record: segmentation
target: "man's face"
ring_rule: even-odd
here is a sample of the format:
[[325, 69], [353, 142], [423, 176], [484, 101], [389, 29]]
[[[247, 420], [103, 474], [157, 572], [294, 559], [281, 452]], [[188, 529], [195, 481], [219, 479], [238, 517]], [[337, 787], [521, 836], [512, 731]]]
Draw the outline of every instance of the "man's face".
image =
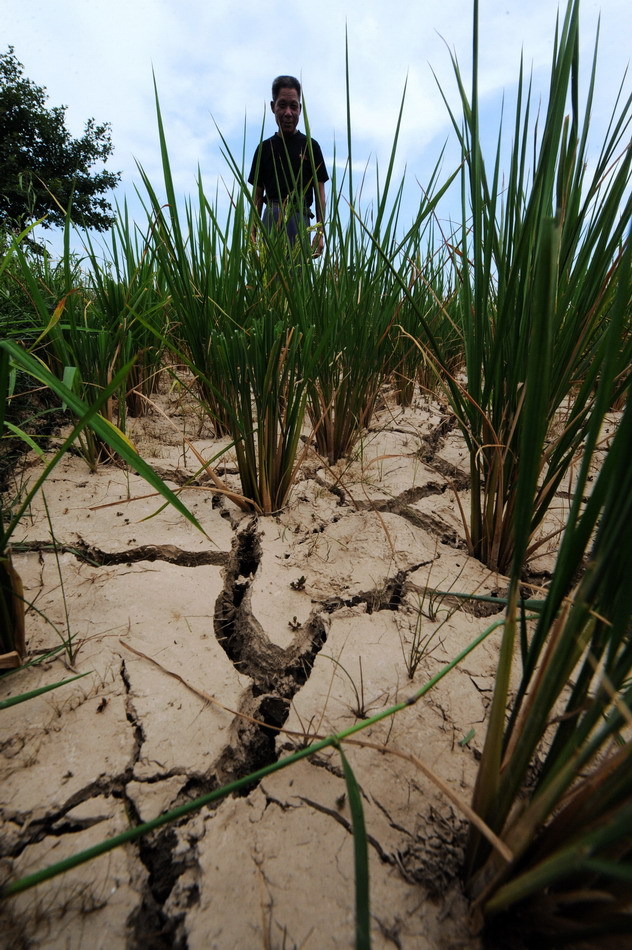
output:
[[277, 99], [270, 104], [277, 123], [279, 131], [282, 135], [291, 135], [296, 131], [301, 111], [301, 106], [298, 94], [295, 89], [288, 87], [282, 87], [279, 92]]

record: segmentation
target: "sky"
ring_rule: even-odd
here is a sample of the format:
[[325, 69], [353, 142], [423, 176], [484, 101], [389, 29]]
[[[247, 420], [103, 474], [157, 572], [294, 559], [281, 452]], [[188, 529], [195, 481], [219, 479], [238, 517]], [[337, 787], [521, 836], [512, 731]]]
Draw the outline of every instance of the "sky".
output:
[[[115, 152], [106, 167], [123, 175], [115, 198], [129, 201], [133, 218], [144, 218], [135, 190], [142, 187], [137, 162], [159, 190], [162, 181], [153, 84], [156, 80], [176, 189], [183, 196], [195, 193], [198, 166], [208, 195], [226, 194], [234, 179], [222, 151], [222, 136], [247, 171], [263, 126], [266, 137], [276, 131], [269, 105], [271, 80], [280, 73], [299, 76], [312, 134], [319, 142], [331, 175], [335, 155], [341, 170], [347, 156], [345, 33], [348, 39], [353, 167], [374, 180], [375, 163], [384, 177], [405, 85], [406, 93], [396, 166], [398, 180], [406, 174], [406, 207], [411, 216], [446, 141], [445, 174], [458, 158], [449, 115], [436, 83], [455, 107], [458, 99], [450, 53], [456, 56], [466, 82], [470, 82], [472, 0], [332, 0], [281, 2], [274, 0], [122, 0], [1, 0], [0, 50], [12, 44], [28, 78], [47, 89], [50, 105], [67, 105], [66, 121], [71, 134], [80, 136], [87, 118], [110, 123]], [[509, 104], [515, 91], [521, 53], [533, 72], [535, 89], [545, 90], [553, 47], [557, 4], [551, 0], [480, 0], [480, 87], [484, 130], [490, 144], [495, 140], [503, 97]], [[590, 68], [598, 20], [601, 13], [600, 51], [594, 117], [595, 143], [608, 118], [630, 55], [630, 0], [582, 0], [579, 51], [585, 76]]]

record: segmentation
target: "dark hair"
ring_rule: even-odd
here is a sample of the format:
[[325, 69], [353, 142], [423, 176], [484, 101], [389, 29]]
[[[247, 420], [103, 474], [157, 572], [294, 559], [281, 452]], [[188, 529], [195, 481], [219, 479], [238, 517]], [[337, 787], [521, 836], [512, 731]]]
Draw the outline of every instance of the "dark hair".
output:
[[292, 88], [297, 92], [300, 101], [301, 93], [301, 85], [297, 78], [287, 75], [282, 75], [275, 78], [272, 84], [272, 101], [276, 102], [282, 88]]

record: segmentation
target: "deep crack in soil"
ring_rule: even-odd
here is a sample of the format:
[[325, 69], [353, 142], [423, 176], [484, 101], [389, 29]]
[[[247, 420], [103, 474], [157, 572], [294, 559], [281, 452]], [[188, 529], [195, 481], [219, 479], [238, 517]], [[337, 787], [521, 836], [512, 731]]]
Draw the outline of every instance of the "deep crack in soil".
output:
[[[253, 684], [240, 703], [239, 711], [244, 718], [237, 717], [231, 730], [231, 740], [209, 776], [191, 776], [178, 797], [178, 802], [201, 795], [259, 769], [277, 760], [276, 739], [277, 731], [287, 720], [292, 697], [307, 680], [316, 656], [326, 640], [325, 622], [316, 610], [301, 627], [291, 645], [285, 650], [270, 641], [251, 611], [251, 586], [260, 564], [262, 555], [256, 519], [237, 532], [225, 572], [224, 587], [216, 602], [214, 620], [215, 633], [218, 641], [237, 670], [251, 679]], [[188, 860], [173, 857], [177, 841], [175, 827], [140, 839], [138, 846], [139, 856], [149, 875], [141, 903], [129, 918], [130, 949], [174, 947], [185, 950], [186, 938], [182, 926], [183, 914], [168, 915], [165, 905], [182, 873], [196, 861], [193, 852]], [[178, 823], [178, 827], [186, 826], [188, 818]], [[243, 793], [248, 795], [254, 786], [249, 786]], [[136, 812], [129, 801], [130, 811]], [[150, 934], [152, 943], [146, 943]]]
[[138, 844], [139, 856], [148, 873], [148, 879], [140, 905], [133, 911], [128, 920], [128, 950], [187, 950], [187, 939], [183, 924], [184, 912], [172, 915], [165, 912], [164, 906], [178, 879], [190, 863], [184, 859], [175, 859], [174, 854], [178, 841], [174, 828], [167, 828], [153, 834], [140, 838]]
[[95, 566], [108, 566], [146, 561], [150, 562], [163, 561], [179, 566], [194, 567], [209, 565], [221, 566], [227, 563], [229, 556], [227, 552], [213, 551], [189, 552], [171, 544], [160, 544], [142, 545], [120, 552], [106, 552], [80, 539], [72, 544], [54, 544], [49, 541], [29, 541], [13, 543], [13, 550], [17, 552], [52, 552], [73, 554], [79, 561]]
[[251, 607], [251, 590], [253, 581], [261, 560], [261, 549], [256, 519], [252, 519], [236, 536], [226, 574], [224, 589], [216, 601], [214, 619], [215, 633], [218, 641], [237, 670], [251, 678], [258, 693], [277, 696], [288, 704], [298, 689], [306, 682], [316, 657], [326, 639], [326, 629], [319, 610], [312, 611], [307, 621], [301, 625], [291, 645], [286, 650], [271, 642], [254, 616]]

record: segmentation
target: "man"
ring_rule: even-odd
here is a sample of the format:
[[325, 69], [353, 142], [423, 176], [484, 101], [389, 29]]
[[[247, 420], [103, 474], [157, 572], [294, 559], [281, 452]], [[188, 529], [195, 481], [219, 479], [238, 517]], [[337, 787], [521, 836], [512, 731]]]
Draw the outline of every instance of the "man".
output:
[[284, 223], [290, 243], [294, 243], [297, 236], [308, 228], [314, 215], [311, 208], [315, 196], [316, 233], [312, 245], [313, 256], [320, 256], [324, 245], [323, 227], [325, 211], [325, 183], [329, 178], [319, 144], [297, 129], [301, 111], [301, 85], [294, 76], [279, 76], [273, 82], [271, 108], [277, 124], [277, 133], [260, 143], [255, 152], [248, 180], [254, 187], [254, 202], [259, 215], [266, 204], [262, 224], [269, 230]]

